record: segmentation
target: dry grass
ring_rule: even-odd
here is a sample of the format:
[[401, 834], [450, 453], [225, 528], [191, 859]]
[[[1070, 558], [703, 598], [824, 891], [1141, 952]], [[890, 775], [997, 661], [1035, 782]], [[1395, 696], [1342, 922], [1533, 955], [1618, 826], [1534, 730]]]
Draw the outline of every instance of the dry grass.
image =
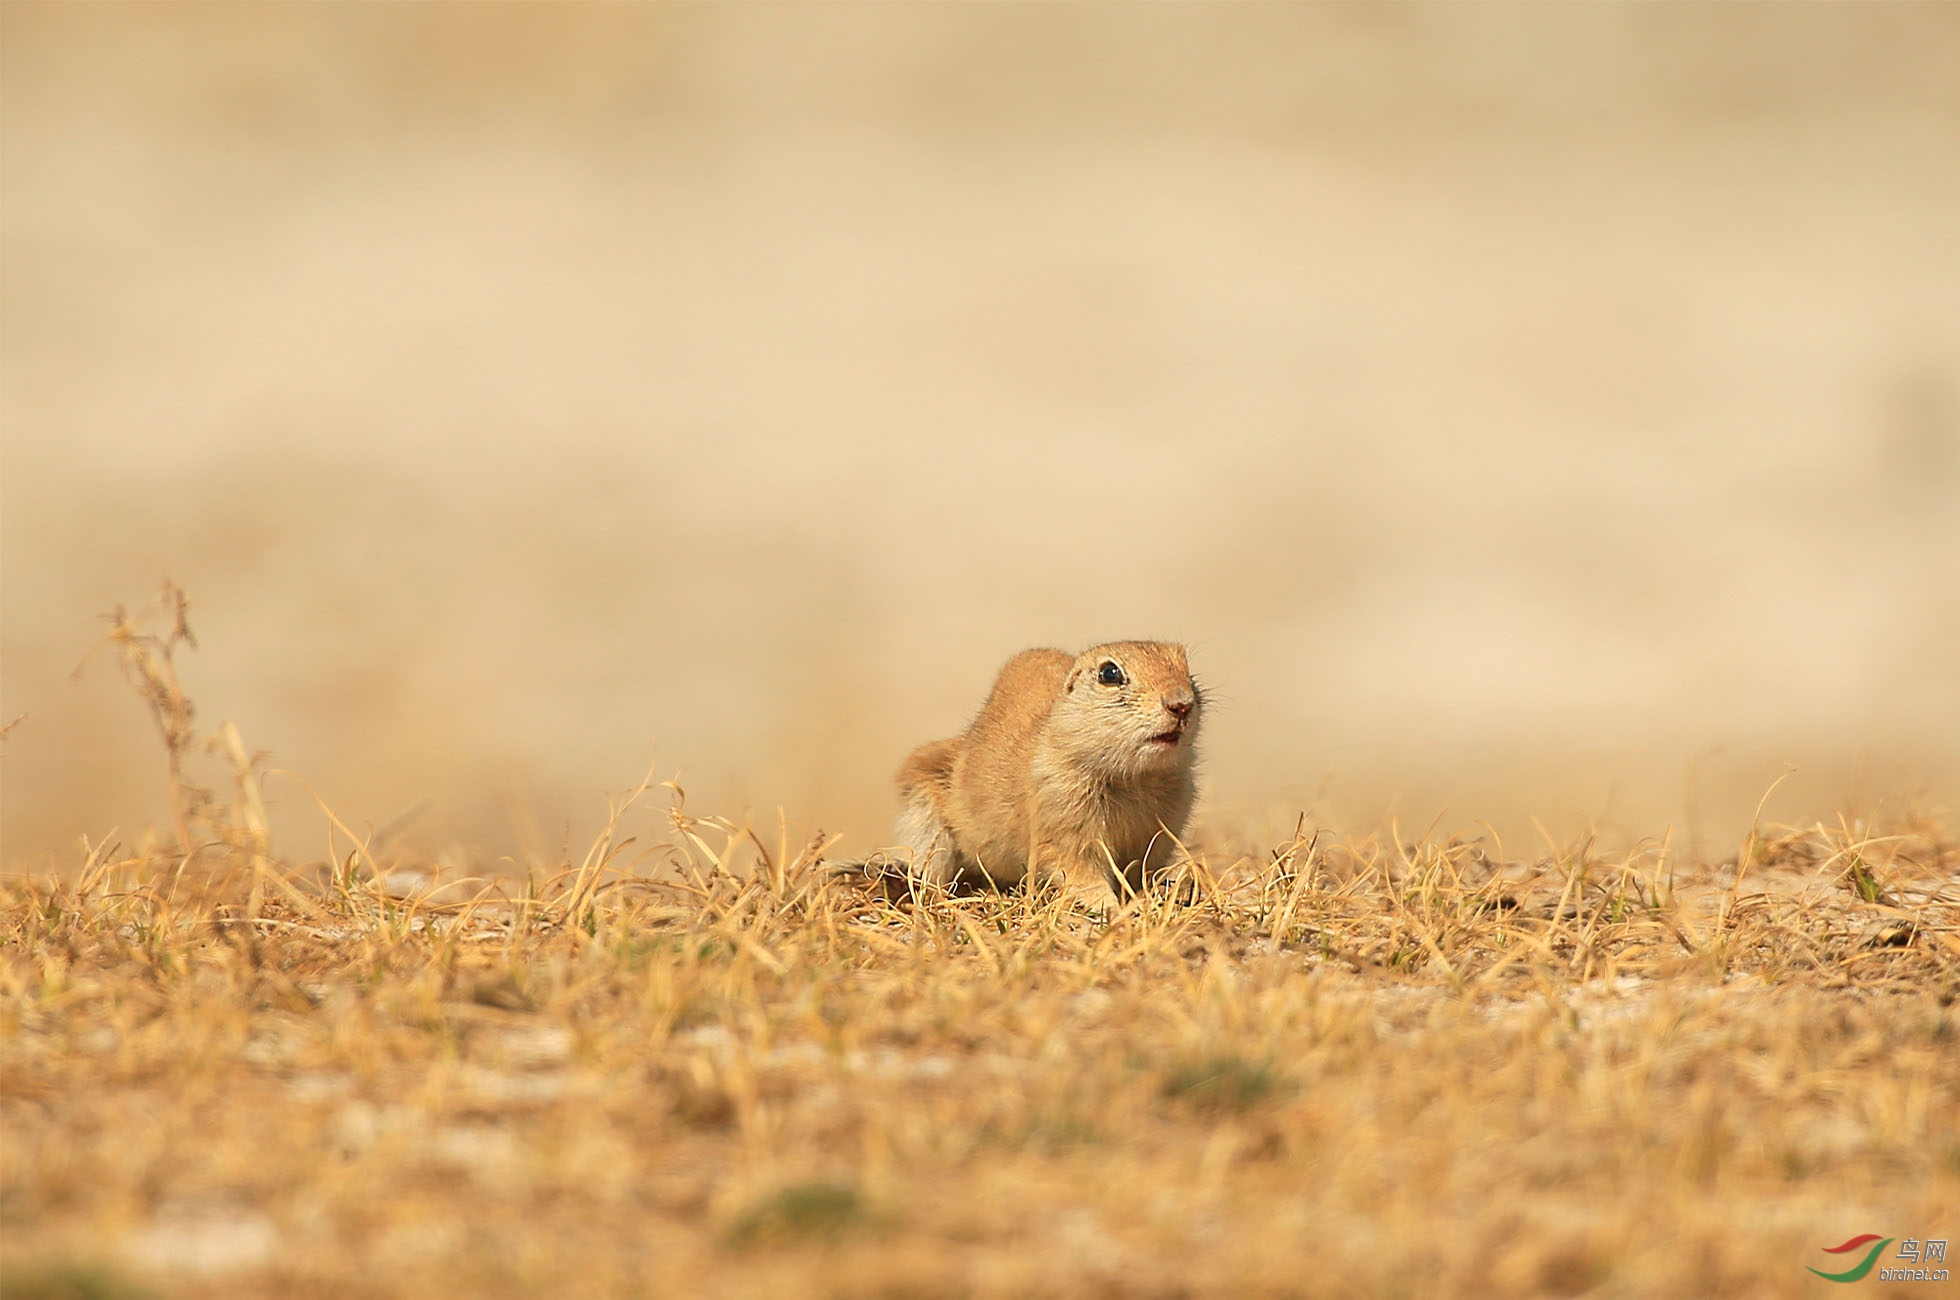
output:
[[1582, 845], [1523, 862], [1491, 844], [1301, 833], [1276, 848], [1197, 845], [1184, 902], [1148, 900], [1103, 920], [1024, 894], [889, 903], [807, 846], [687, 812], [676, 789], [655, 844], [628, 837], [659, 801], [641, 787], [583, 859], [472, 881], [343, 841], [331, 863], [291, 867], [270, 860], [255, 822], [213, 798], [179, 815], [190, 849], [97, 847], [67, 875], [6, 881], [0, 944], [0, 1195], [8, 1296], [265, 1295], [1250, 1296], [1791, 1295], [1819, 1287], [1802, 1268], [1856, 1231], [1944, 1238], [1960, 1223], [1960, 846], [1929, 819], [1754, 833], [1731, 863], [1679, 862], [1664, 843], [1606, 858]]

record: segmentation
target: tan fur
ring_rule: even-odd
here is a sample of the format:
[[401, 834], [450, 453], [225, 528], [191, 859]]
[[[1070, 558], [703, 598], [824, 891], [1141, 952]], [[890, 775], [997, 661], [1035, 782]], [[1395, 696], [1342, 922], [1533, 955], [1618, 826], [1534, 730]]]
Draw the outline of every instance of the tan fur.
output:
[[[1195, 802], [1195, 740], [1203, 702], [1180, 644], [1115, 641], [1075, 655], [1053, 649], [1026, 650], [1006, 663], [978, 716], [961, 736], [924, 745], [907, 758], [896, 777], [904, 805], [898, 829], [917, 877], [939, 884], [976, 883], [1013, 884], [1028, 876], [1082, 890], [1114, 889], [1119, 896], [1139, 890], [1166, 864]], [[1104, 663], [1115, 663], [1125, 681], [1108, 686], [1099, 680]]]

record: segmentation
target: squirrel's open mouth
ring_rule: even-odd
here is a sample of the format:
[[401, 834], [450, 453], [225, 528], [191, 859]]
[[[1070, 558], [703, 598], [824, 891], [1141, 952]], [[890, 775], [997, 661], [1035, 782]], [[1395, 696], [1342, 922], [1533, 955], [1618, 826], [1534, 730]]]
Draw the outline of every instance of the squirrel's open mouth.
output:
[[1170, 746], [1176, 746], [1181, 739], [1182, 730], [1172, 730], [1149, 737], [1149, 743]]

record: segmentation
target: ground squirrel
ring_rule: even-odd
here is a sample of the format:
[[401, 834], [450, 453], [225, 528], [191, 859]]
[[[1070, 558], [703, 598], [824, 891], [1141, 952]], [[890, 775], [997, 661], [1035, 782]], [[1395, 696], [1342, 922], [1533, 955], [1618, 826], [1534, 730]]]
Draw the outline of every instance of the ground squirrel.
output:
[[1204, 701], [1180, 644], [1131, 641], [1102, 644], [1075, 656], [1054, 648], [1023, 651], [1007, 662], [979, 714], [961, 736], [924, 745], [909, 755], [896, 776], [904, 806], [897, 833], [911, 853], [910, 875], [939, 885], [1013, 884], [1027, 878], [1106, 898], [1105, 885], [1121, 898], [1141, 890], [1167, 863], [1192, 809], [1195, 795], [1195, 738]]

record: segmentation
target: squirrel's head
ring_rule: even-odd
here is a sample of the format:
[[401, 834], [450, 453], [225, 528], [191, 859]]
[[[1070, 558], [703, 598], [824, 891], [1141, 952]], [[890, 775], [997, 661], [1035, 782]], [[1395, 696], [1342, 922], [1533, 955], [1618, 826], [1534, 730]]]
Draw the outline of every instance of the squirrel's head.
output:
[[1190, 674], [1184, 647], [1175, 643], [1128, 641], [1095, 646], [1078, 656], [1065, 681], [1057, 712], [1067, 712], [1071, 724], [1066, 730], [1071, 752], [1120, 773], [1132, 773], [1190, 764], [1204, 696]]

